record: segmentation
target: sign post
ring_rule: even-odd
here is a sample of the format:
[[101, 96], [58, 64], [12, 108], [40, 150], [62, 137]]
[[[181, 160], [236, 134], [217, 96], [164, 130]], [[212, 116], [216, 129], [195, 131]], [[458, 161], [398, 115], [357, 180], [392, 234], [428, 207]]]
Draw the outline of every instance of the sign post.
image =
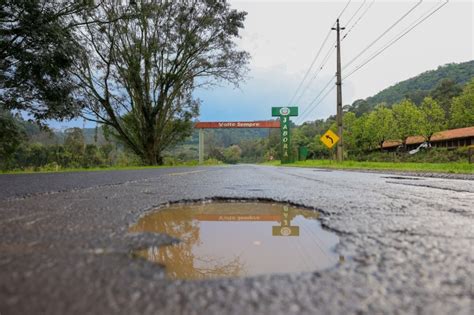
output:
[[281, 163], [284, 164], [293, 162], [293, 159], [291, 149], [290, 123], [289, 116], [298, 116], [298, 107], [272, 107], [272, 116], [274, 117], [276, 116], [280, 118], [281, 142]]
[[198, 150], [199, 154], [199, 164], [203, 164], [204, 160], [204, 131], [203, 129], [199, 129], [199, 145]]

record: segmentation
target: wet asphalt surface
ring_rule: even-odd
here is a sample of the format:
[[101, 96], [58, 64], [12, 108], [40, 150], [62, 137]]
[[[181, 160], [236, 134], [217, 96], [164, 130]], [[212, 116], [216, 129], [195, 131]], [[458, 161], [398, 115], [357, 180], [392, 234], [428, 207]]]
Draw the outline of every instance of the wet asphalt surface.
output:
[[[391, 174], [352, 172], [246, 165], [212, 167], [54, 174], [0, 175], [0, 314], [329, 314], [474, 314], [474, 184], [472, 180], [403, 176]], [[130, 252], [136, 249], [167, 244], [175, 240], [165, 235], [151, 234], [130, 234], [126, 231], [141, 215], [164, 203], [198, 199], [217, 198], [269, 199], [294, 203], [321, 211], [323, 226], [337, 233], [341, 242], [335, 249], [336, 253], [345, 257], [345, 262], [320, 272], [260, 276], [247, 278], [195, 281], [173, 281], [165, 278], [163, 267], [131, 256]]]

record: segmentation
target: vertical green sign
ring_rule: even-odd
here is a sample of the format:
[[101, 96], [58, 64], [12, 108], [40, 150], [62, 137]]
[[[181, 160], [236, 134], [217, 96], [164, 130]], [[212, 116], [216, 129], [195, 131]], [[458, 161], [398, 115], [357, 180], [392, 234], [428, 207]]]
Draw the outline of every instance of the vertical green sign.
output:
[[290, 216], [290, 212], [288, 206], [284, 206], [281, 221], [281, 226], [272, 226], [272, 235], [275, 236], [299, 236], [299, 226], [291, 226], [291, 220], [294, 216]]
[[298, 116], [298, 107], [272, 107], [272, 116], [275, 117], [275, 116], [280, 117], [281, 144], [281, 164], [289, 163], [293, 162], [291, 148], [290, 123], [289, 116]]

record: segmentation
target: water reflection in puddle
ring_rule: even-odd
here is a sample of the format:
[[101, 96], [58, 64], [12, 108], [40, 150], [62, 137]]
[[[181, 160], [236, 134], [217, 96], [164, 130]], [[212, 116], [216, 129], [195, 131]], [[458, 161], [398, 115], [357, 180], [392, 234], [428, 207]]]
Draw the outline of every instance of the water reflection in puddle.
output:
[[318, 219], [320, 213], [283, 204], [263, 202], [210, 202], [212, 203], [180, 204], [160, 209], [140, 219], [137, 224], [130, 228], [129, 232], [147, 232], [164, 233], [179, 239], [183, 242], [169, 246], [153, 247], [135, 252], [136, 255], [166, 266], [167, 277], [175, 279], [203, 279], [207, 278], [248, 276], [264, 274], [297, 272], [321, 270], [337, 264], [339, 257], [332, 251], [338, 242], [338, 237], [333, 233], [322, 229]]

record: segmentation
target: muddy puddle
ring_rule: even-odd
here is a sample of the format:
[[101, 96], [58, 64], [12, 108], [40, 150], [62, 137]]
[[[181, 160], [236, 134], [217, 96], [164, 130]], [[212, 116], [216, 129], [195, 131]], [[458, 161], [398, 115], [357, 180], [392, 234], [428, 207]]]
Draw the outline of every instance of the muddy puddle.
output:
[[135, 252], [133, 254], [165, 266], [167, 277], [174, 279], [200, 279], [226, 277], [241, 277], [277, 273], [307, 272], [325, 269], [337, 264], [340, 258], [333, 252], [339, 238], [332, 232], [322, 229], [318, 212], [299, 208], [284, 204], [265, 202], [207, 202], [191, 204], [178, 204], [159, 209], [141, 218], [138, 223], [130, 228], [129, 232], [143, 232], [164, 233], [182, 240], [177, 244], [158, 247], [153, 247]]

